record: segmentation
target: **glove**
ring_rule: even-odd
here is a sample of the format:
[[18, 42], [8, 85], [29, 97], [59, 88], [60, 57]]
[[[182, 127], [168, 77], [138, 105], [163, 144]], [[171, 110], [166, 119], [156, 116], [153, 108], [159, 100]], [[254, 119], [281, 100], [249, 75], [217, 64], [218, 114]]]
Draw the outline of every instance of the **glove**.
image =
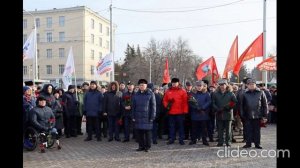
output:
[[79, 104], [79, 101], [75, 101], [76, 106], [80, 105]]
[[83, 115], [86, 115], [87, 112], [85, 111], [83, 111]]

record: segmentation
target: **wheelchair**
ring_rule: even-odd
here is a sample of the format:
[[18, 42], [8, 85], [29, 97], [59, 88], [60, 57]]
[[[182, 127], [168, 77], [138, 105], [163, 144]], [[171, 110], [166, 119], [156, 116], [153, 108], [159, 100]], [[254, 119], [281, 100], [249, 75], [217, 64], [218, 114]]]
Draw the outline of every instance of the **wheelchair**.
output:
[[[48, 131], [38, 132], [34, 127], [30, 126], [25, 129], [23, 141], [23, 146], [27, 151], [31, 151], [35, 150], [38, 145], [41, 148], [41, 152], [45, 152], [45, 149], [43, 148], [51, 148], [55, 143], [57, 144], [57, 148], [60, 150], [61, 148], [58, 137], [57, 135], [58, 135], [57, 130], [55, 133], [53, 133], [52, 128], [53, 128], [52, 125]], [[57, 136], [53, 136], [53, 134], [57, 134], [56, 135]]]

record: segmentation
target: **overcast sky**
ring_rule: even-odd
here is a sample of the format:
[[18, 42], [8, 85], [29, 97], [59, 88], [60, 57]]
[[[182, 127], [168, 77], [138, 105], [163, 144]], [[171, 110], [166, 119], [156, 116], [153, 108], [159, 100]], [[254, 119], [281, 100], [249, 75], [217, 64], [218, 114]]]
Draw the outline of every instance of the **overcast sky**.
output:
[[[215, 56], [218, 68], [220, 74], [222, 74], [225, 66], [229, 50], [236, 35], [239, 35], [239, 56], [263, 30], [263, 0], [113, 0], [113, 17], [113, 23], [117, 25], [116, 35], [115, 50], [116, 60], [124, 59], [124, 52], [128, 43], [137, 46], [138, 43], [141, 48], [146, 47], [151, 38], [159, 40], [170, 39], [175, 41], [180, 35], [183, 39], [188, 41], [189, 45], [195, 54], [201, 57], [205, 60], [211, 56]], [[43, 10], [55, 8], [63, 8], [79, 6], [86, 6], [97, 12], [101, 15], [109, 19], [109, 6], [112, 0], [23, 0], [23, 9], [28, 11], [39, 10]], [[276, 0], [267, 0], [267, 36], [266, 40], [267, 53], [276, 53]], [[244, 63], [251, 69], [263, 60], [260, 58], [255, 58], [255, 60], [250, 60]], [[134, 12], [117, 9], [117, 8], [130, 9], [141, 11], [155, 11], [150, 13], [144, 12]], [[183, 12], [158, 12], [156, 11], [185, 11]], [[168, 30], [166, 31], [154, 31], [156, 30]], [[145, 32], [143, 33], [132, 33], [134, 32]]]

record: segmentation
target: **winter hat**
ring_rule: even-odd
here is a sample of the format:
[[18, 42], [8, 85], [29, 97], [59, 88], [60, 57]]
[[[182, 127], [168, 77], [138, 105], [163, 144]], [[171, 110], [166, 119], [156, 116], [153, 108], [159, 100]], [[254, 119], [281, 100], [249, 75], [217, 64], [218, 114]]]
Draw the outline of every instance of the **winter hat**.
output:
[[97, 82], [95, 81], [91, 81], [90, 84], [95, 84], [97, 87]]
[[68, 91], [71, 89], [75, 89], [75, 85], [69, 85], [68, 87]]
[[171, 83], [175, 83], [180, 81], [179, 80], [178, 78], [172, 78]]
[[146, 79], [139, 79], [138, 84], [147, 84], [148, 83]]
[[23, 94], [28, 90], [31, 88], [27, 86], [23, 86]]

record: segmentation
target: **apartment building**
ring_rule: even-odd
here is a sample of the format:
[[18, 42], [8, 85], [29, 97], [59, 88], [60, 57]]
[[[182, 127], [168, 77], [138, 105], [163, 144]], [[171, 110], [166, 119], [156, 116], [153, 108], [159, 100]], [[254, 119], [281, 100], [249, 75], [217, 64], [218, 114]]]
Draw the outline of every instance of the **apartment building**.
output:
[[[111, 73], [108, 72], [100, 76], [94, 74], [95, 67], [100, 59], [110, 52], [110, 21], [84, 5], [76, 7], [46, 10], [39, 10], [23, 12], [23, 43], [24, 43], [32, 31], [34, 26], [34, 19], [37, 30], [37, 53], [38, 75], [38, 79], [48, 80], [53, 84], [60, 87], [62, 86], [62, 76], [71, 45], [72, 47], [75, 65], [76, 79], [77, 85], [81, 84], [85, 81], [97, 80], [104, 84], [110, 82], [111, 77]], [[23, 81], [32, 80], [34, 72], [34, 59], [28, 59], [23, 62]], [[115, 26], [114, 24], [113, 33], [113, 40], [114, 42]]]

